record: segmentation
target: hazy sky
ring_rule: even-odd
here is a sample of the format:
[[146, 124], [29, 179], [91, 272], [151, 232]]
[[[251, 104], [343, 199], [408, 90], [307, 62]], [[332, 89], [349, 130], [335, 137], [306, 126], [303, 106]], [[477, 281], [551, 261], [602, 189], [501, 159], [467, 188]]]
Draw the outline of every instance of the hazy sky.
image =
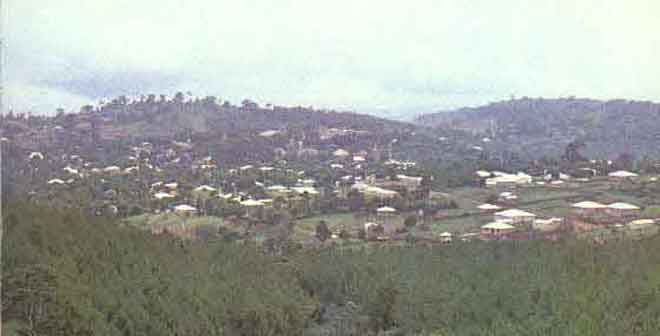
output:
[[206, 0], [4, 0], [6, 46], [4, 79], [6, 88], [5, 107], [49, 114], [58, 106], [77, 111], [81, 104], [122, 94], [191, 92], [197, 96], [216, 95], [238, 104], [245, 97], [263, 103], [328, 107], [373, 113], [412, 114], [469, 105], [477, 105], [514, 96], [546, 97], [569, 96], [660, 100], [660, 0], [565, 0], [409, 1], [308, 0], [234, 1]]

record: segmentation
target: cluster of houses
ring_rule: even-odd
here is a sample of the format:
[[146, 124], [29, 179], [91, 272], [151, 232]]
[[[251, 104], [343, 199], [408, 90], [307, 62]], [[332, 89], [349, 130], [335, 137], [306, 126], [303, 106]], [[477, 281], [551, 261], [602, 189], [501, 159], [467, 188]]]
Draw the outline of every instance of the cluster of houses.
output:
[[572, 215], [570, 219], [576, 232], [580, 233], [589, 232], [603, 232], [604, 228], [614, 232], [627, 232], [634, 235], [639, 236], [656, 234], [659, 230], [655, 219], [651, 218], [644, 218], [642, 215], [642, 209], [638, 206], [633, 204], [622, 202], [616, 202], [608, 204], [604, 204], [593, 201], [583, 201], [572, 205], [573, 211]]
[[529, 233], [557, 231], [563, 222], [563, 219], [554, 217], [545, 219], [537, 218], [537, 215], [520, 209], [510, 209], [499, 211], [499, 207], [489, 204], [481, 204], [478, 208], [483, 211], [493, 212], [493, 221], [480, 227], [480, 232], [481, 238], [485, 240], [495, 240], [521, 238], [534, 238]]
[[[416, 166], [416, 162], [404, 160], [376, 160], [380, 151], [352, 150], [339, 148], [331, 152], [331, 159], [324, 163], [332, 171], [333, 181], [329, 184], [326, 177], [321, 184], [316, 178], [316, 170], [311, 174], [300, 168], [305, 165], [287, 164], [285, 160], [279, 160], [268, 165], [245, 164], [241, 166], [227, 167], [220, 164], [210, 156], [196, 157], [192, 141], [171, 141], [154, 145], [147, 142], [121, 149], [124, 154], [113, 154], [114, 161], [87, 159], [89, 154], [60, 156], [53, 153], [31, 151], [27, 153], [28, 169], [37, 170], [41, 162], [48, 163], [48, 179], [45, 184], [52, 196], [68, 190], [74, 191], [84, 185], [105, 189], [100, 193], [94, 193], [100, 202], [115, 209], [112, 213], [117, 213], [117, 201], [122, 197], [132, 206], [140, 207], [144, 211], [159, 213], [166, 212], [186, 216], [207, 214], [204, 202], [200, 203], [199, 199], [212, 200], [242, 208], [245, 216], [258, 213], [260, 209], [272, 208], [280, 200], [290, 203], [318, 204], [323, 197], [332, 197], [346, 200], [351, 193], [356, 193], [380, 206], [379, 213], [386, 214], [388, 206], [392, 209], [395, 200], [403, 195], [421, 197], [422, 177], [403, 174]], [[398, 173], [393, 176], [368, 175], [365, 167], [372, 166], [376, 163]], [[362, 134], [358, 131], [327, 129], [327, 136], [353, 136]], [[278, 130], [260, 132], [259, 137], [272, 137], [283, 133]], [[238, 182], [244, 179], [254, 180], [254, 185], [239, 187]], [[71, 148], [74, 153], [79, 149]]]
[[535, 239], [540, 238], [555, 239], [568, 232], [578, 234], [607, 229], [611, 231], [631, 234], [635, 236], [653, 235], [659, 232], [659, 227], [655, 219], [641, 217], [642, 209], [635, 205], [623, 202], [616, 202], [608, 204], [603, 204], [592, 201], [583, 201], [571, 205], [573, 210], [570, 215], [564, 218], [555, 217], [543, 218], [538, 218], [536, 214], [527, 211], [516, 209], [511, 209], [500, 211], [500, 206], [489, 204], [483, 204], [478, 207], [481, 211], [493, 213], [493, 221], [481, 227], [480, 234], [481, 238], [487, 240], [516, 239]]
[[[210, 156], [196, 156], [193, 142], [189, 141], [169, 141], [165, 144], [156, 145], [146, 142], [133, 146], [115, 161], [92, 162], [74, 154], [59, 158], [44, 152], [29, 151], [26, 159], [36, 168], [39, 162], [50, 160], [56, 162], [57, 169], [50, 172], [46, 185], [53, 190], [63, 190], [68, 185], [90, 178], [100, 181], [104, 187], [109, 180], [121, 180], [125, 183], [147, 182], [150, 203], [139, 204], [146, 207], [158, 204], [152, 210], [156, 212], [164, 211], [184, 215], [204, 214], [204, 209], [195, 201], [201, 198], [218, 200], [241, 208], [245, 216], [251, 217], [262, 209], [274, 207], [278, 201], [283, 199], [290, 203], [305, 203], [306, 208], [326, 197], [334, 197], [345, 200], [358, 193], [366, 200], [373, 200], [376, 218], [363, 226], [368, 239], [379, 239], [396, 234], [398, 229], [393, 223], [399, 212], [396, 200], [405, 195], [416, 200], [426, 199], [428, 195], [422, 176], [415, 176], [416, 162], [392, 159], [391, 149], [384, 148], [390, 158], [386, 160], [380, 157], [382, 152], [376, 148], [372, 150], [333, 147], [327, 154], [330, 158], [322, 163], [333, 173], [332, 183], [328, 182], [296, 165], [287, 165], [286, 160], [264, 163], [264, 162], [224, 167]], [[482, 204], [477, 209], [493, 214], [493, 221], [482, 226], [479, 235], [486, 240], [528, 238], [530, 232], [553, 232], [565, 228], [567, 222], [584, 231], [591, 225], [631, 225], [638, 228], [648, 224], [648, 219], [640, 218], [641, 209], [635, 205], [619, 202], [608, 204], [587, 201], [574, 204], [574, 215], [567, 218], [539, 218], [534, 214], [520, 209], [501, 209], [512, 206], [518, 196], [511, 191], [499, 192], [498, 205]], [[522, 172], [512, 173], [480, 170], [475, 173], [483, 186], [495, 188], [538, 184], [559, 185], [573, 178], [564, 173], [535, 176]], [[353, 137], [363, 135], [363, 131], [344, 129], [323, 129], [320, 138]], [[379, 176], [367, 174], [367, 168], [376, 163], [397, 172], [391, 176]], [[637, 178], [638, 174], [626, 171], [617, 171], [607, 174], [612, 181], [624, 181]], [[241, 190], [237, 185], [225, 183], [227, 179], [239, 180], [244, 177], [255, 178], [254, 184]], [[285, 132], [280, 130], [267, 130], [257, 134], [263, 138], [277, 137]], [[451, 242], [453, 235], [445, 231], [441, 236], [444, 242]], [[185, 181], [176, 180], [182, 173], [196, 176]], [[103, 190], [103, 195], [117, 194], [116, 190]], [[222, 177], [216, 178], [218, 171], [222, 171]], [[278, 179], [285, 174], [287, 179]]]
[[[530, 185], [534, 184], [539, 185], [559, 186], [572, 179], [581, 182], [586, 182], [590, 180], [584, 177], [573, 179], [570, 175], [563, 173], [551, 174], [546, 172], [541, 176], [537, 178], [526, 173], [520, 172], [513, 174], [504, 172], [496, 171], [491, 172], [483, 170], [479, 170], [474, 173], [478, 179], [479, 184], [488, 187], [511, 187], [523, 185]], [[638, 177], [638, 174], [628, 171], [621, 170], [607, 173], [610, 180], [619, 182], [633, 180]], [[582, 168], [582, 170], [588, 171], [592, 177], [597, 173], [594, 169], [588, 168]]]
[[[511, 239], [524, 239], [542, 236], [553, 239], [566, 232], [588, 232], [599, 228], [608, 227], [622, 231], [627, 230], [636, 232], [657, 233], [658, 227], [653, 219], [641, 218], [642, 209], [636, 205], [623, 202], [616, 202], [605, 204], [592, 201], [583, 201], [571, 205], [573, 211], [565, 218], [552, 217], [548, 218], [537, 218], [537, 215], [527, 211], [516, 209], [503, 210], [501, 204], [512, 204], [518, 197], [512, 190], [500, 192], [497, 201], [499, 205], [483, 203], [476, 208], [482, 212], [494, 214], [493, 221], [481, 227], [480, 238], [488, 240]], [[504, 187], [508, 189], [517, 186], [540, 184], [560, 185], [573, 178], [565, 173], [554, 174], [544, 174], [541, 178], [536, 178], [528, 174], [521, 172], [514, 174], [496, 171], [492, 172], [481, 170], [474, 172], [483, 186], [490, 187]], [[613, 182], [629, 181], [638, 178], [638, 174], [629, 171], [619, 170], [608, 174], [609, 180]], [[582, 181], [587, 179], [574, 179]]]

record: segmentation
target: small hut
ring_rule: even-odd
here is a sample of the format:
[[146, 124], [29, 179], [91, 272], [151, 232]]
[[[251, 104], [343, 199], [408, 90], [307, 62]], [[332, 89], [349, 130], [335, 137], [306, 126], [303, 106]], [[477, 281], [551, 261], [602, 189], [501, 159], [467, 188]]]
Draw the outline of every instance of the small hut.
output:
[[391, 234], [395, 232], [394, 224], [393, 222], [394, 218], [397, 214], [397, 210], [394, 208], [385, 206], [379, 208], [376, 210], [377, 222], [382, 225], [386, 234]]
[[451, 233], [447, 232], [444, 232], [440, 234], [441, 241], [443, 244], [447, 244], [451, 243], [453, 239], [453, 235]]
[[632, 238], [642, 238], [654, 235], [658, 233], [659, 229], [654, 220], [650, 219], [640, 219], [629, 222], [626, 226], [627, 235]]
[[365, 236], [366, 240], [376, 240], [380, 237], [384, 235], [384, 228], [381, 224], [370, 222], [368, 222], [364, 224], [364, 228]]

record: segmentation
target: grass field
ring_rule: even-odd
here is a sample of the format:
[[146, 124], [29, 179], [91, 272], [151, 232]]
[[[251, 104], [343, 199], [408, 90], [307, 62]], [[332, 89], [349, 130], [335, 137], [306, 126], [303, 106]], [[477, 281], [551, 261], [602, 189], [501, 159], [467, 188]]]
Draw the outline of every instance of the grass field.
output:
[[[506, 189], [467, 187], [432, 193], [438, 197], [454, 200], [459, 208], [444, 210], [446, 218], [431, 219], [418, 223], [418, 227], [414, 232], [426, 237], [437, 238], [444, 231], [456, 234], [478, 232], [481, 226], [493, 221], [493, 215], [481, 212], [476, 206], [486, 202], [488, 198], [509, 190], [519, 198], [502, 209], [516, 208], [532, 212], [541, 218], [556, 217], [564, 217], [571, 214], [571, 204], [584, 200], [591, 200], [604, 203], [615, 202], [627, 202], [643, 207], [660, 204], [660, 195], [650, 197], [647, 193], [640, 192], [636, 185], [630, 185], [625, 188], [620, 188], [605, 179], [599, 179], [583, 183], [572, 182], [556, 187], [535, 185]], [[293, 237], [296, 241], [305, 241], [314, 236], [317, 224], [321, 221], [325, 221], [332, 232], [336, 232], [344, 228], [355, 238], [357, 231], [362, 229], [365, 223], [377, 221], [375, 214], [358, 213], [336, 213], [319, 215], [297, 220]], [[194, 217], [184, 218], [171, 213], [165, 214], [147, 214], [128, 218], [125, 222], [130, 225], [147, 230], [155, 226], [166, 227], [179, 227], [184, 224], [188, 227], [220, 227], [226, 225], [221, 217]], [[390, 216], [388, 221], [401, 228], [405, 218], [415, 213], [403, 212]], [[430, 229], [427, 231], [420, 231], [421, 223]], [[659, 207], [654, 211], [647, 211], [656, 214], [660, 213]]]
[[161, 227], [165, 228], [172, 227], [180, 227], [184, 225], [189, 228], [202, 227], [219, 227], [224, 225], [223, 219], [219, 217], [203, 216], [192, 216], [186, 217], [171, 213], [164, 213], [160, 214], [146, 214], [130, 217], [125, 220], [125, 223], [131, 226], [146, 230], [150, 230], [154, 227]]
[[502, 192], [509, 191], [518, 196], [517, 200], [504, 208], [516, 208], [528, 211], [536, 214], [540, 217], [564, 217], [570, 214], [572, 204], [583, 200], [592, 200], [605, 203], [616, 202], [627, 202], [643, 207], [655, 204], [660, 204], [660, 194], [657, 199], [639, 196], [639, 192], [634, 188], [620, 189], [604, 177], [587, 182], [570, 182], [558, 187], [534, 185], [517, 187], [508, 189], [498, 188], [493, 189], [472, 187], [459, 188], [445, 191], [442, 195], [454, 199], [459, 206], [458, 210], [447, 211], [449, 219], [434, 220], [430, 225], [433, 233], [438, 234], [445, 231], [454, 233], [475, 232], [483, 225], [493, 220], [492, 215], [480, 213], [476, 207], [481, 204], [486, 202], [489, 196], [498, 195]]

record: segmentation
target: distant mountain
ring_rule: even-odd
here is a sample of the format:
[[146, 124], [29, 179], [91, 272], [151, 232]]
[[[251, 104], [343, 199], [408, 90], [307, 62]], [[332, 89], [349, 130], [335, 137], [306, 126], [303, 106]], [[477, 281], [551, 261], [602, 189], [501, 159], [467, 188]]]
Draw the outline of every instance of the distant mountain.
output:
[[525, 154], [531, 157], [554, 156], [561, 154], [568, 143], [575, 141], [585, 143], [584, 154], [591, 157], [613, 158], [622, 153], [629, 153], [637, 157], [647, 155], [660, 156], [660, 104], [642, 101], [613, 100], [605, 101], [577, 98], [543, 99], [522, 98], [498, 102], [475, 108], [466, 108], [423, 115], [415, 119], [416, 124], [437, 128], [461, 130], [488, 137], [491, 141], [490, 147], [495, 150], [508, 150]]
[[302, 129], [323, 127], [332, 128], [357, 128], [377, 130], [400, 128], [405, 124], [371, 116], [348, 112], [340, 112], [302, 107], [261, 106], [249, 100], [244, 100], [239, 107], [226, 102], [218, 102], [212, 97], [185, 101], [175, 98], [169, 101], [154, 101], [148, 98], [142, 101], [124, 102], [120, 100], [116, 100], [99, 108], [96, 112], [107, 119], [111, 119], [124, 128], [139, 129], [138, 135], [151, 136], [172, 135], [182, 131], [190, 131], [194, 133], [227, 133], [231, 134], [297, 127]]

